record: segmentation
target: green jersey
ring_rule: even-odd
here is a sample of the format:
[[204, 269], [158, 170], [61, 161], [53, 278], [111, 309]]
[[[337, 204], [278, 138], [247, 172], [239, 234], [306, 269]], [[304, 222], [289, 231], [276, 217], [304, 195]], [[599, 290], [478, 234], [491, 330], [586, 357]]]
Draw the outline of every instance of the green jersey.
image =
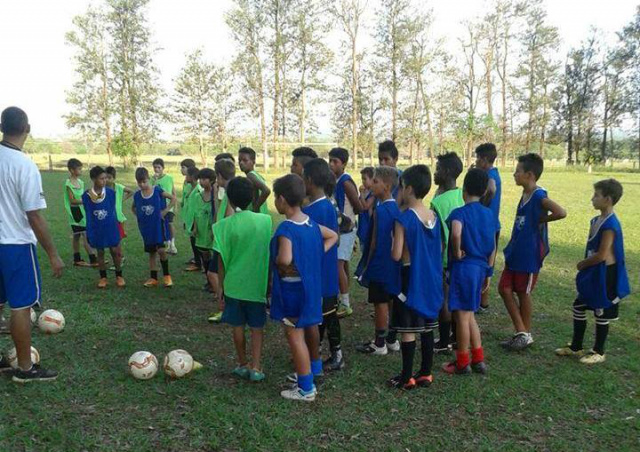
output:
[[212, 200], [206, 201], [203, 196], [205, 192], [198, 192], [194, 194], [192, 202], [190, 206], [193, 217], [193, 224], [195, 225], [196, 231], [195, 238], [197, 247], [205, 249], [213, 249], [212, 215]]
[[127, 220], [123, 212], [124, 192], [125, 186], [116, 182], [114, 187], [116, 194], [116, 214], [118, 222], [121, 223], [125, 222]]
[[[260, 207], [260, 213], [267, 214], [269, 214], [269, 212], [266, 200], [265, 201]], [[266, 183], [265, 179], [258, 173], [254, 170], [248, 174], [252, 174], [260, 180], [261, 182]]]
[[227, 212], [228, 202], [228, 198], [225, 191], [224, 195], [221, 201], [219, 206], [219, 210], [216, 213], [216, 221], [218, 222], [225, 218], [226, 210]]
[[[168, 174], [164, 174], [162, 177], [158, 178], [154, 177], [152, 181], [152, 185], [157, 185], [161, 187], [163, 191], [167, 192], [169, 194], [173, 194], [174, 188], [174, 182], [172, 177]], [[169, 205], [171, 201], [168, 199], [166, 199], [166, 205]], [[171, 207], [170, 212], [172, 212], [175, 210]]]
[[86, 217], [84, 207], [82, 204], [78, 205], [72, 205], [69, 196], [69, 190], [73, 194], [73, 198], [80, 201], [85, 190], [84, 182], [80, 179], [77, 179], [78, 186], [73, 185], [70, 179], [66, 179], [64, 186], [64, 206], [67, 213], [68, 221], [71, 226], [75, 226], [86, 227]]
[[212, 228], [214, 236], [214, 250], [219, 251], [224, 267], [224, 294], [239, 300], [265, 303], [268, 280], [269, 262], [269, 250], [272, 227], [271, 216], [260, 213], [244, 210], [215, 223]]
[[197, 199], [202, 192], [202, 189], [199, 184], [192, 188], [191, 184], [187, 184], [190, 186], [184, 188], [187, 190], [187, 196], [184, 195], [185, 191], [183, 191], [182, 207], [180, 213], [184, 223], [187, 234], [190, 235], [193, 228], [194, 222], [194, 214], [193, 210], [195, 205], [198, 201]]
[[431, 202], [431, 208], [434, 210], [438, 217], [442, 226], [443, 240], [445, 247], [443, 255], [443, 265], [446, 269], [448, 258], [447, 250], [449, 237], [449, 230], [446, 222], [451, 212], [455, 209], [464, 205], [463, 192], [461, 188], [455, 188], [457, 189], [450, 190], [434, 197]]

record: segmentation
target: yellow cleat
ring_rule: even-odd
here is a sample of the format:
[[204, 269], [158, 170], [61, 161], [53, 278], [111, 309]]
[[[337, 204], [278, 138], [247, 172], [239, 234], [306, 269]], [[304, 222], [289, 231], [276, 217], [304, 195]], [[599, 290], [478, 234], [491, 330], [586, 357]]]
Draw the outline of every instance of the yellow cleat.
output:
[[202, 369], [203, 367], [203, 365], [197, 361], [194, 360], [193, 363], [192, 371], [196, 371]]
[[119, 288], [124, 288], [126, 285], [124, 278], [122, 276], [118, 276], [117, 278], [116, 276], [116, 286]]
[[582, 357], [584, 355], [584, 351], [581, 349], [577, 351], [575, 351], [570, 348], [570, 344], [564, 347], [558, 348], [557, 348], [554, 353], [558, 356]]
[[591, 351], [590, 353], [582, 357], [580, 360], [581, 363], [589, 365], [601, 363], [605, 361], [605, 356], [604, 354], [602, 355], [594, 351]]
[[170, 275], [166, 275], [163, 277], [163, 281], [164, 287], [169, 288], [173, 286], [173, 283], [172, 278]]
[[149, 278], [143, 285], [148, 288], [156, 287], [158, 286], [158, 282], [157, 279], [151, 278]]
[[100, 278], [100, 279], [97, 285], [97, 288], [101, 289], [105, 289], [108, 285], [108, 281], [107, 278]]

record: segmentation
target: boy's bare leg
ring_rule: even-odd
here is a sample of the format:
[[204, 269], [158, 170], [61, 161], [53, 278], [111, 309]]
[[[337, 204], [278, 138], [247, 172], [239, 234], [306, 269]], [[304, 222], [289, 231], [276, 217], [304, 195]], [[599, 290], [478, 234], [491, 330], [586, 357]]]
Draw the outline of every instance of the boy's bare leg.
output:
[[304, 333], [305, 341], [307, 345], [309, 351], [309, 355], [311, 360], [316, 360], [320, 359], [320, 338], [319, 329], [317, 325], [305, 328], [304, 329]]
[[414, 342], [415, 340], [415, 333], [403, 333], [402, 332], [401, 337], [402, 342]]
[[528, 333], [531, 331], [532, 315], [532, 298], [530, 294], [519, 292], [517, 295], [520, 303], [519, 312], [522, 320], [523, 330], [519, 330], [524, 331]]
[[118, 246], [110, 248], [110, 253], [113, 260], [116, 271], [121, 271], [121, 248], [119, 244]]
[[26, 371], [32, 368], [31, 355], [31, 332], [30, 309], [27, 308], [11, 311], [10, 328], [11, 335], [16, 348], [19, 368]]
[[349, 293], [349, 280], [348, 276], [349, 272], [348, 266], [348, 262], [342, 260], [338, 260], [338, 264], [339, 286], [339, 290], [341, 294], [345, 294]]
[[246, 342], [244, 330], [244, 327], [241, 326], [237, 327], [233, 326], [233, 338], [234, 344], [238, 358], [238, 363], [240, 366], [244, 366], [247, 364], [246, 351]]
[[510, 316], [515, 329], [516, 333], [521, 332], [526, 332], [525, 327], [520, 310], [515, 298], [514, 293], [511, 289], [500, 288], [500, 294], [503, 299], [506, 308]]
[[86, 237], [86, 234], [82, 233], [83, 234], [78, 234], [79, 240], [81, 240], [84, 248], [86, 252], [89, 256], [94, 255], [96, 254], [96, 250], [95, 250], [90, 246]]
[[98, 266], [100, 271], [106, 271], [105, 258], [104, 260], [105, 254], [105, 250], [100, 248], [97, 252], [98, 262]]
[[474, 313], [470, 311], [456, 311], [454, 314], [457, 325], [456, 333], [457, 349], [458, 352], [468, 352], [469, 347], [470, 343], [470, 320]]
[[474, 312], [470, 312], [471, 315], [469, 323], [470, 337], [471, 349], [474, 350], [479, 348], [482, 346], [480, 330], [476, 320]]
[[305, 341], [305, 333], [304, 329], [286, 326], [285, 331], [288, 343], [291, 350], [294, 363], [295, 372], [299, 375], [307, 375], [311, 374], [311, 369], [309, 351], [307, 344]]
[[157, 271], [157, 255], [158, 253], [154, 251], [149, 253], [149, 267], [150, 271]]
[[389, 303], [375, 303], [374, 306], [374, 321], [376, 330], [387, 329], [388, 325]]
[[264, 333], [264, 328], [251, 328], [251, 348], [252, 354], [251, 367], [255, 370], [261, 371], [261, 360], [262, 348]]
[[481, 299], [481, 306], [482, 308], [486, 308], [489, 306], [490, 292], [490, 286], [486, 291], [482, 292]]

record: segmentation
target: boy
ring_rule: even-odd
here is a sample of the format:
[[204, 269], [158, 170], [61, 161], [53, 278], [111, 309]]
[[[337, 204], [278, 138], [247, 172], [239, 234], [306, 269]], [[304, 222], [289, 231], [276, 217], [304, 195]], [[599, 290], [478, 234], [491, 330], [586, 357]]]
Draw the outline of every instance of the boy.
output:
[[297, 379], [296, 387], [280, 392], [284, 399], [314, 402], [317, 393], [310, 362], [310, 352], [305, 341], [305, 328], [319, 325], [322, 321], [322, 303], [321, 270], [323, 255], [337, 243], [338, 235], [329, 229], [317, 224], [301, 211], [301, 205], [306, 195], [304, 181], [293, 173], [278, 179], [274, 182], [275, 205], [278, 212], [286, 216], [286, 220], [280, 223], [271, 241], [271, 262], [274, 266], [270, 315], [274, 320], [282, 322], [292, 355]]
[[87, 238], [90, 245], [98, 251], [98, 263], [100, 278], [97, 287], [103, 289], [108, 286], [107, 271], [104, 257], [105, 247], [109, 249], [115, 266], [116, 282], [117, 287], [122, 288], [126, 286], [122, 275], [121, 262], [120, 239], [116, 210], [116, 196], [115, 191], [106, 186], [106, 172], [101, 166], [95, 166], [90, 171], [90, 177], [94, 185], [82, 195], [82, 200], [87, 217]]
[[399, 206], [402, 206], [402, 202], [400, 186], [400, 177], [402, 173], [401, 169], [397, 169], [397, 163], [399, 156], [398, 150], [395, 144], [392, 140], [386, 140], [378, 144], [378, 153], [379, 165], [394, 168], [398, 173], [398, 179], [397, 184], [393, 187], [392, 194], [393, 198], [395, 199]]
[[[339, 320], [336, 313], [339, 288], [339, 248], [336, 244], [324, 254], [322, 261], [322, 270], [321, 274], [322, 286], [323, 321], [319, 329], [319, 337], [315, 336], [318, 328], [306, 329], [305, 334], [311, 355], [311, 367], [314, 377], [322, 374], [323, 367], [330, 372], [344, 369], [344, 361], [341, 346], [341, 333]], [[327, 199], [326, 190], [333, 190], [334, 176], [325, 160], [318, 158], [307, 162], [304, 167], [304, 179], [307, 197], [309, 202], [301, 211], [318, 224], [338, 233], [338, 220], [335, 206]], [[320, 347], [325, 331], [327, 331], [330, 349], [330, 358], [323, 364], [320, 358]]]
[[[534, 342], [531, 333], [532, 305], [532, 292], [536, 284], [544, 259], [549, 252], [548, 235], [548, 223], [566, 218], [566, 211], [559, 205], [548, 198], [546, 190], [538, 186], [537, 182], [543, 171], [543, 159], [536, 154], [530, 153], [519, 157], [514, 175], [515, 183], [523, 188], [523, 194], [518, 204], [510, 241], [504, 250], [505, 266], [499, 284], [499, 292], [513, 322], [515, 333], [512, 338], [500, 344], [507, 349], [517, 351], [525, 349]], [[519, 306], [516, 302], [516, 295], [519, 301]]]
[[202, 190], [198, 182], [199, 168], [192, 166], [187, 169], [185, 177], [185, 183], [183, 189], [183, 197], [181, 207], [181, 215], [183, 219], [185, 231], [189, 237], [193, 255], [193, 257], [187, 264], [185, 271], [192, 272], [202, 271], [202, 257], [200, 252], [196, 246], [195, 240], [195, 235], [193, 234], [194, 220], [193, 204], [196, 199]]
[[[449, 240], [449, 229], [447, 223], [447, 219], [453, 210], [464, 205], [462, 189], [456, 186], [457, 179], [463, 170], [462, 162], [455, 152], [438, 155], [434, 177], [434, 181], [438, 188], [431, 202], [431, 209], [435, 211], [442, 229], [443, 249], [443, 269], [447, 268], [448, 260], [447, 251]], [[439, 339], [434, 346], [435, 353], [449, 352], [450, 348], [451, 336], [455, 337], [451, 320], [451, 314], [447, 307], [447, 298], [448, 286], [444, 277], [444, 302], [439, 317]]]
[[292, 150], [292, 161], [290, 169], [290, 172], [299, 176], [302, 177], [304, 165], [309, 161], [318, 157], [317, 153], [312, 149], [308, 147], [300, 147]]
[[358, 221], [357, 234], [361, 249], [367, 240], [370, 227], [370, 220], [375, 202], [375, 198], [371, 190], [374, 168], [372, 167], [365, 167], [360, 171], [362, 184], [359, 188], [359, 200], [361, 207], [361, 211], [358, 215]]
[[[120, 235], [121, 239], [126, 238], [126, 233], [124, 227], [124, 223], [126, 218], [123, 212], [123, 202], [133, 196], [133, 191], [123, 185], [116, 182], [116, 169], [112, 166], [108, 166], [105, 170], [107, 174], [107, 186], [113, 189], [116, 194], [116, 210]], [[121, 261], [125, 261], [123, 257]]]
[[373, 213], [370, 239], [363, 248], [361, 261], [358, 266], [358, 280], [361, 285], [368, 288], [368, 301], [374, 305], [375, 340], [358, 345], [357, 350], [363, 353], [378, 355], [386, 355], [389, 349], [393, 351], [399, 351], [400, 346], [393, 334], [388, 336], [389, 305], [391, 294], [396, 294], [400, 292], [400, 267], [398, 262], [393, 261], [391, 255], [393, 230], [395, 221], [400, 217], [400, 211], [396, 202], [392, 195], [393, 187], [398, 185], [398, 174], [395, 168], [384, 166], [375, 168], [373, 178], [372, 191], [378, 203]]
[[[425, 207], [422, 201], [431, 188], [431, 175], [427, 165], [414, 165], [402, 173], [403, 198], [407, 207], [395, 224], [392, 253], [393, 260], [402, 262], [401, 276], [402, 280], [401, 292], [393, 298], [390, 326], [401, 334], [402, 372], [388, 381], [389, 386], [405, 390], [429, 386], [433, 381], [432, 371], [434, 338], [433, 330], [437, 327], [437, 317], [443, 302], [442, 261], [442, 247], [441, 230], [436, 213]], [[415, 334], [420, 334], [422, 362], [419, 372], [412, 376], [416, 343]]]
[[[271, 236], [272, 221], [269, 215], [253, 212], [251, 208], [254, 200], [254, 185], [248, 178], [238, 177], [231, 180], [227, 185], [227, 196], [232, 209], [242, 209], [235, 214], [218, 222], [213, 225], [214, 249], [220, 256], [218, 268], [221, 291], [220, 298], [224, 297], [225, 303], [222, 321], [233, 327], [233, 339], [238, 357], [238, 365], [232, 374], [257, 382], [265, 379], [261, 364], [261, 358], [264, 328], [266, 321], [266, 299], [269, 265], [269, 247]], [[247, 325], [251, 330], [251, 363], [247, 360], [245, 335], [244, 330]]]
[[342, 148], [332, 148], [329, 153], [329, 165], [336, 179], [336, 186], [334, 196], [336, 203], [343, 220], [340, 224], [340, 237], [338, 249], [338, 266], [340, 291], [337, 316], [344, 317], [351, 315], [353, 311], [350, 305], [349, 294], [349, 262], [352, 256], [357, 234], [356, 223], [356, 216], [361, 212], [361, 206], [357, 186], [349, 174], [345, 173], [345, 168], [348, 162], [349, 154], [347, 150]]
[[[188, 198], [192, 191], [197, 187], [197, 178], [189, 177], [188, 173], [190, 168], [196, 168], [195, 160], [188, 158], [182, 160], [180, 164], [181, 173], [184, 177], [181, 198], [179, 205], [180, 209], [180, 215], [186, 228], [188, 213]], [[200, 259], [192, 242], [192, 247], [193, 257], [186, 263], [187, 267], [184, 271], [199, 271], [199, 266], [195, 263]], [[192, 230], [189, 229], [185, 229], [189, 235]]]
[[[483, 198], [482, 203], [491, 209], [494, 214], [497, 230], [495, 239], [496, 247], [498, 246], [501, 226], [499, 218], [501, 198], [501, 179], [498, 170], [494, 165], [495, 160], [497, 157], [497, 150], [495, 144], [491, 143], [484, 143], [475, 148], [475, 152], [476, 156], [475, 167], [480, 169], [486, 171], [489, 177], [489, 182], [486, 194]], [[483, 292], [481, 304], [479, 311], [481, 313], [486, 310], [489, 306], [490, 285], [487, 285], [487, 290]]]
[[165, 250], [165, 243], [171, 239], [167, 215], [176, 202], [175, 196], [162, 190], [160, 186], [152, 186], [149, 182], [149, 171], [145, 168], [137, 168], [135, 174], [139, 189], [135, 194], [132, 206], [132, 212], [136, 215], [139, 229], [143, 239], [144, 249], [149, 255], [150, 278], [144, 284], [144, 288], [157, 287], [158, 283], [157, 258], [159, 256], [163, 274], [163, 281], [164, 287], [169, 288], [174, 286], [169, 271], [169, 264], [167, 254]]
[[[64, 201], [65, 209], [68, 215], [68, 220], [72, 230], [72, 246], [73, 250], [74, 266], [85, 267], [91, 266], [96, 268], [97, 264], [97, 258], [94, 251], [88, 244], [86, 238], [86, 217], [82, 201], [82, 195], [85, 191], [84, 186], [84, 181], [79, 178], [82, 172], [83, 164], [77, 159], [73, 158], [68, 160], [67, 165], [69, 173], [69, 177], [65, 182], [65, 190]], [[80, 254], [80, 241], [89, 257], [89, 263], [83, 260]]]
[[[163, 191], [170, 194], [175, 197], [176, 196], [173, 177], [170, 175], [164, 173], [165, 165], [163, 159], [157, 157], [153, 162], [154, 175], [152, 183], [161, 187]], [[175, 215], [173, 208], [167, 213], [166, 217], [169, 224], [170, 237], [171, 237], [167, 244], [167, 252], [173, 255], [177, 254], [177, 249], [175, 245], [175, 228], [173, 224]], [[166, 202], [168, 205], [169, 201]]]
[[[620, 199], [623, 193], [622, 185], [615, 179], [607, 179], [594, 183], [594, 194], [591, 200], [593, 207], [601, 213], [590, 221], [590, 227], [584, 259], [577, 264], [578, 273], [576, 280], [578, 296], [573, 305], [573, 339], [569, 345], [556, 350], [556, 355], [581, 357], [580, 362], [586, 364], [597, 364], [605, 361], [605, 343], [608, 333], [610, 321], [618, 319], [619, 302], [630, 293], [630, 289], [626, 267], [622, 229], [619, 221], [614, 211], [614, 207]], [[593, 310], [595, 318], [595, 344], [591, 352], [584, 356], [583, 341], [587, 324], [586, 310]]]
[[264, 179], [260, 174], [255, 171], [256, 153], [252, 148], [246, 147], [241, 147], [238, 156], [239, 162], [239, 166], [241, 170], [252, 183], [254, 187], [254, 195], [252, 205], [253, 211], [267, 214], [269, 213], [266, 201], [268, 198], [271, 192]]
[[214, 211], [213, 193], [216, 176], [214, 171], [209, 168], [204, 168], [199, 171], [198, 176], [200, 186], [203, 190], [196, 190], [190, 199], [190, 215], [192, 215], [193, 221], [192, 233], [195, 238], [195, 244], [202, 258], [202, 263], [204, 271], [206, 272], [211, 258], [211, 254], [213, 247], [213, 236], [212, 227]]
[[[443, 365], [443, 370], [450, 374], [469, 374], [473, 371], [484, 375], [487, 371], [485, 364], [480, 332], [475, 316], [481, 301], [482, 292], [488, 282], [495, 257], [495, 219], [492, 211], [480, 203], [480, 199], [485, 195], [488, 184], [488, 174], [481, 169], [473, 168], [466, 173], [463, 188], [465, 205], [452, 211], [447, 221], [450, 232], [448, 269], [449, 287], [448, 299], [449, 309], [454, 315], [456, 323], [456, 360]], [[471, 360], [468, 349], [471, 345]]]

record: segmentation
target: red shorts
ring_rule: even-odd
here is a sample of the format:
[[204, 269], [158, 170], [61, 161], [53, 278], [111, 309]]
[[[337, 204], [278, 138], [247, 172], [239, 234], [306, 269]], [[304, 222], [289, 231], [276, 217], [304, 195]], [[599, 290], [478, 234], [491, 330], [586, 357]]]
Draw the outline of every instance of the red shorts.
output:
[[534, 273], [516, 272], [509, 269], [505, 268], [502, 273], [499, 283], [499, 289], [513, 290], [513, 292], [531, 294], [537, 282], [538, 277], [538, 273]]
[[120, 235], [120, 238], [123, 239], [127, 237], [126, 233], [124, 229], [123, 223], [119, 222], [118, 223], [118, 227]]

